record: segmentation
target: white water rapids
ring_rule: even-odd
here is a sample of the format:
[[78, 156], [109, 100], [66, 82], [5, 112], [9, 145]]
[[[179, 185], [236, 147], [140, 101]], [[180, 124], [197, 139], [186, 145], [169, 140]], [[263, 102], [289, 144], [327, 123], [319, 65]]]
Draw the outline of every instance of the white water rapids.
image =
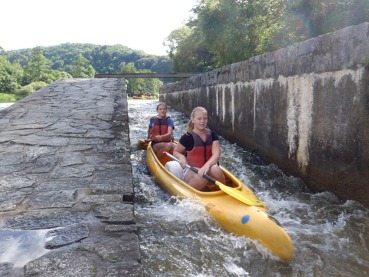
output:
[[[146, 166], [145, 151], [137, 147], [137, 140], [146, 138], [149, 121], [149, 117], [156, 114], [157, 100], [128, 100], [132, 164], [136, 197], [135, 213], [138, 221], [142, 261], [145, 276], [197, 276], [201, 277], [220, 276], [367, 276], [369, 272], [369, 210], [355, 201], [340, 202], [332, 193], [312, 193], [299, 178], [286, 175], [274, 164], [265, 164], [256, 156], [221, 138], [222, 154], [221, 164], [237, 176], [253, 189], [260, 199], [265, 201], [268, 210], [281, 224], [291, 237], [295, 248], [294, 258], [289, 262], [280, 262], [259, 244], [245, 237], [238, 237], [225, 231], [208, 215], [203, 207], [190, 200], [179, 200], [160, 189], [153, 181]], [[184, 131], [188, 117], [169, 108], [168, 112], [175, 122], [175, 137], [177, 140]]]

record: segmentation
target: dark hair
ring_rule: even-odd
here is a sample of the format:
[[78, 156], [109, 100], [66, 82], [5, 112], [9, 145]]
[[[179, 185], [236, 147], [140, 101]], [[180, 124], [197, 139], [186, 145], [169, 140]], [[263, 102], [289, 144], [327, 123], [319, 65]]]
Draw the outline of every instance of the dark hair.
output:
[[160, 106], [165, 106], [165, 108], [167, 108], [167, 104], [163, 102], [159, 102], [159, 103], [156, 108], [157, 111]]

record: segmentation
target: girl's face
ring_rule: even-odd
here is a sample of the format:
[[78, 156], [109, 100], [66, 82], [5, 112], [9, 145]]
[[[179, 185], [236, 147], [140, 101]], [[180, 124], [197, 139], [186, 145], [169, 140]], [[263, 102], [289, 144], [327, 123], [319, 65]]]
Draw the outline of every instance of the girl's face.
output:
[[192, 119], [192, 123], [194, 124], [194, 128], [196, 129], [203, 130], [207, 127], [208, 119], [207, 112], [197, 111], [199, 112], [195, 112], [194, 117]]
[[167, 112], [167, 110], [166, 106], [162, 105], [160, 105], [157, 110], [158, 115], [161, 117], [165, 117]]

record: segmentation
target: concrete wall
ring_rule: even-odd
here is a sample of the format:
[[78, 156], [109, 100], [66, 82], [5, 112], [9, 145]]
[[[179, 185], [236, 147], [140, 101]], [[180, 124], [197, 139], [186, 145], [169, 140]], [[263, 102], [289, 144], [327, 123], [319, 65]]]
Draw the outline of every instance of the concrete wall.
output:
[[209, 127], [228, 139], [249, 150], [257, 149], [257, 154], [266, 161], [275, 163], [287, 173], [301, 177], [313, 191], [331, 191], [343, 200], [352, 199], [369, 206], [369, 73], [362, 61], [369, 56], [369, 22], [359, 25], [350, 27], [306, 41], [269, 53], [254, 57], [249, 60], [230, 65], [174, 83], [166, 85], [160, 90], [160, 99], [175, 109], [189, 115], [194, 106], [205, 106], [209, 113]]

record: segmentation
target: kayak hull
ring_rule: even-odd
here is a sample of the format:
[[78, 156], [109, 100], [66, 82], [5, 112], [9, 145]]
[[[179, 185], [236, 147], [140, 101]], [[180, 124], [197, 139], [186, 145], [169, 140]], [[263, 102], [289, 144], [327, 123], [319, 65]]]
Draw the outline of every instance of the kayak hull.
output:
[[[265, 207], [248, 205], [231, 196], [218, 188], [214, 191], [206, 192], [198, 191], [179, 179], [165, 168], [165, 164], [172, 160], [166, 156], [159, 161], [152, 148], [150, 143], [147, 147], [146, 156], [148, 169], [158, 185], [171, 194], [186, 198], [198, 199], [205, 207], [209, 214], [228, 231], [237, 235], [244, 236], [258, 241], [264, 246], [273, 254], [283, 260], [287, 261], [292, 259], [294, 250], [292, 240], [285, 230], [280, 226], [276, 220], [269, 215]], [[254, 201], [259, 200], [255, 194], [240, 180], [232, 174], [226, 168], [221, 167], [227, 180], [227, 185], [241, 192]]]

